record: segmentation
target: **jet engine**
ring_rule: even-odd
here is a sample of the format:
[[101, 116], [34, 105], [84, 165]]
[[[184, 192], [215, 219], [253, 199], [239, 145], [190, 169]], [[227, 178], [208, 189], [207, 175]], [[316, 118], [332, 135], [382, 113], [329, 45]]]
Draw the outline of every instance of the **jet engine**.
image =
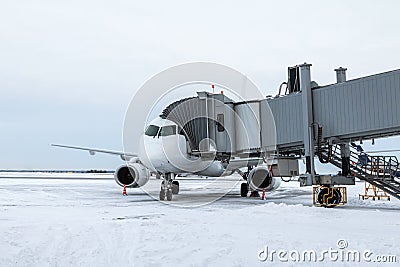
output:
[[248, 176], [248, 183], [251, 191], [260, 191], [264, 190], [268, 192], [277, 189], [280, 185], [281, 178], [273, 177], [267, 165], [260, 165], [262, 166], [258, 166], [251, 170]]
[[117, 184], [121, 186], [122, 188], [125, 184], [128, 187], [135, 188], [143, 186], [149, 181], [150, 175], [150, 171], [143, 165], [139, 163], [127, 163], [129, 164], [124, 164], [117, 168], [114, 174], [114, 178]]

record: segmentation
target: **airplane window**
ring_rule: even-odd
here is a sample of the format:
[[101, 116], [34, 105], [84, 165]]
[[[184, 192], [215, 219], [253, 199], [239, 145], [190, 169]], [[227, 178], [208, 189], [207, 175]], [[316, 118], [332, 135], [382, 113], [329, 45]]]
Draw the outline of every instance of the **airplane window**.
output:
[[217, 128], [218, 132], [223, 132], [225, 129], [223, 125], [224, 125], [224, 114], [217, 114]]
[[171, 126], [167, 126], [161, 127], [161, 129], [159, 135], [160, 136], [166, 136], [175, 135], [176, 133], [176, 126], [172, 125]]
[[154, 125], [149, 125], [146, 130], [145, 133], [145, 135], [155, 137], [157, 134], [159, 130], [159, 127]]

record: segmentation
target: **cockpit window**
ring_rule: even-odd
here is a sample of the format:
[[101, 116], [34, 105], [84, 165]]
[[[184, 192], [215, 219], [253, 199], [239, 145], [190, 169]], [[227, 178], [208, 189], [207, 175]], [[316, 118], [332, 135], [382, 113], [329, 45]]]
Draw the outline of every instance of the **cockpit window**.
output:
[[161, 127], [161, 129], [159, 135], [160, 136], [165, 136], [176, 135], [176, 126], [172, 125], [168, 126]]
[[160, 127], [153, 125], [149, 125], [146, 130], [145, 133], [145, 135], [153, 137], [157, 136], [157, 134], [159, 130]]

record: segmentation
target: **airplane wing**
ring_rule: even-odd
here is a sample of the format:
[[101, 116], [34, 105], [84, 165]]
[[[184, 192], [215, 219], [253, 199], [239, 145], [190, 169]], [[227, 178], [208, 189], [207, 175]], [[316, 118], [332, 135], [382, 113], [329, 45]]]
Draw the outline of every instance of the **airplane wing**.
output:
[[254, 158], [249, 158], [233, 159], [229, 161], [229, 164], [227, 170], [235, 170], [241, 168], [246, 167], [250, 164], [257, 165], [263, 162], [263, 158], [253, 157]]
[[74, 146], [70, 146], [58, 144], [51, 144], [51, 146], [64, 148], [80, 150], [88, 151], [90, 155], [95, 155], [95, 153], [102, 153], [106, 154], [117, 155], [121, 157], [121, 159], [125, 160], [133, 157], [137, 157], [138, 155], [139, 154], [131, 153], [126, 153], [118, 151], [107, 150], [101, 149], [91, 148]]

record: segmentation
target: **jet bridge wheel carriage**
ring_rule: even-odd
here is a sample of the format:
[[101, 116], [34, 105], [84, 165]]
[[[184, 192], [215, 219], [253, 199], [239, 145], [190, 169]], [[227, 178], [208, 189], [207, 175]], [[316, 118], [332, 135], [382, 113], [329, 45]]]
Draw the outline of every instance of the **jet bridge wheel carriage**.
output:
[[313, 189], [313, 203], [315, 206], [319, 206], [327, 208], [331, 208], [335, 207], [339, 205], [343, 205], [348, 202], [347, 201], [347, 194], [346, 187], [339, 187], [319, 186], [314, 186]]

